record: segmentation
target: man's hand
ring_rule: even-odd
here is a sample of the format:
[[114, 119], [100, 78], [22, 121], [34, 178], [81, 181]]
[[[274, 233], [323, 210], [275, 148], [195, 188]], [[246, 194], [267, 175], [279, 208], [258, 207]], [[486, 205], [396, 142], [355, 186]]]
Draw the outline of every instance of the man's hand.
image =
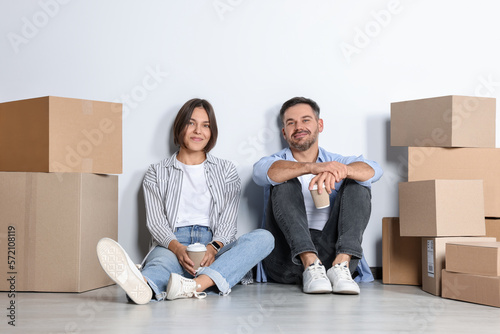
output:
[[311, 190], [314, 184], [318, 184], [320, 193], [324, 182], [328, 193], [335, 189], [335, 182], [339, 182], [346, 178], [362, 182], [368, 180], [374, 176], [375, 172], [371, 166], [364, 162], [357, 161], [347, 165], [334, 161], [324, 162], [320, 163], [314, 162], [298, 162], [283, 160], [278, 160], [272, 164], [268, 171], [269, 178], [275, 182], [280, 183], [307, 174], [313, 174], [315, 175], [311, 181], [309, 187]]
[[318, 192], [321, 193], [322, 185], [324, 182], [326, 190], [330, 194], [335, 188], [335, 183], [347, 178], [362, 182], [368, 180], [374, 176], [375, 172], [372, 167], [364, 162], [354, 162], [348, 165], [333, 161], [329, 162], [311, 164], [311, 174], [315, 174], [309, 185], [310, 191], [316, 183], [318, 186]]
[[315, 183], [318, 185], [318, 193], [322, 193], [322, 186], [324, 183], [326, 191], [330, 194], [335, 188], [335, 183], [339, 182], [347, 177], [349, 169], [347, 165], [334, 161], [329, 161], [331, 162], [317, 163], [312, 164], [311, 173], [316, 175], [310, 180], [309, 188], [311, 191]]

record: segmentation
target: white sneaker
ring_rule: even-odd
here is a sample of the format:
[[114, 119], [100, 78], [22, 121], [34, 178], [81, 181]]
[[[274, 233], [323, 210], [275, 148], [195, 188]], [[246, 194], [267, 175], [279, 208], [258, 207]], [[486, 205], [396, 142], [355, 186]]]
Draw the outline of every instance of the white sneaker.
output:
[[206, 292], [196, 292], [197, 287], [199, 287], [193, 279], [189, 279], [175, 273], [171, 273], [169, 281], [167, 287], [167, 294], [166, 298], [169, 300], [173, 300], [181, 298], [186, 298], [195, 297], [201, 299], [206, 297]]
[[332, 293], [332, 287], [331, 283], [326, 275], [325, 267], [320, 263], [319, 259], [316, 259], [315, 262], [305, 269], [303, 273], [303, 293]]
[[109, 238], [102, 238], [97, 245], [97, 253], [100, 264], [109, 277], [119, 285], [136, 304], [146, 304], [152, 299], [152, 290], [145, 281], [142, 275], [125, 251], [117, 242]]
[[352, 279], [350, 271], [347, 263], [349, 262], [345, 261], [340, 264], [336, 264], [328, 270], [327, 275], [333, 286], [333, 292], [341, 294], [360, 294], [360, 289], [357, 283]]

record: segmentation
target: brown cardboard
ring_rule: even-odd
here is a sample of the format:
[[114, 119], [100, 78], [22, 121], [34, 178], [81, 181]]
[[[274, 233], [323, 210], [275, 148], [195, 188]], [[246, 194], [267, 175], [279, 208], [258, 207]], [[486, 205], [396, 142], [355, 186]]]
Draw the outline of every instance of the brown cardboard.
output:
[[464, 301], [491, 306], [500, 307], [500, 277], [486, 276], [450, 272], [444, 269], [442, 273], [443, 285], [443, 290], [442, 297], [452, 299]]
[[[15, 276], [15, 291], [80, 292], [113, 284], [101, 268], [96, 255], [96, 246], [99, 239], [107, 237], [117, 240], [118, 217], [118, 175], [101, 175], [82, 173], [48, 173], [0, 172], [0, 253], [5, 260], [1, 265], [2, 273]], [[14, 241], [15, 254], [11, 254], [15, 262], [13, 267], [8, 267], [8, 236], [9, 227], [15, 230]], [[10, 288], [8, 280], [1, 279], [0, 284], [0, 291], [8, 291]]]
[[463, 96], [455, 95], [391, 103], [391, 146], [409, 146], [420, 147], [424, 146], [445, 147], [495, 147], [496, 102], [495, 98]]
[[494, 242], [495, 238], [483, 237], [439, 237], [437, 238], [422, 238], [422, 289], [427, 292], [439, 296], [441, 295], [441, 272], [445, 267], [446, 243], [453, 242]]
[[484, 182], [485, 217], [500, 217], [500, 148], [458, 148], [410, 147], [408, 150], [408, 181], [414, 181], [440, 179], [482, 179]]
[[427, 237], [450, 236], [485, 236], [485, 229], [483, 191], [482, 180], [431, 180], [427, 181], [405, 182], [399, 184], [400, 236], [418, 236]]
[[382, 219], [382, 247], [383, 265], [382, 263], [383, 274], [382, 279], [384, 284], [421, 285], [422, 274], [421, 273], [421, 238], [417, 237], [400, 237], [399, 218], [395, 217], [389, 218], [387, 217]]
[[499, 242], [500, 240], [500, 219], [487, 219], [489, 218], [485, 219], [486, 231], [486, 236], [491, 237], [495, 237]]
[[49, 172], [75, 172], [113, 174], [122, 174], [122, 104], [48, 96], [39, 98], [9, 102], [0, 103], [0, 171]]
[[446, 270], [453, 272], [465, 273], [474, 275], [493, 276], [500, 276], [500, 242], [490, 242], [486, 243], [474, 242], [454, 242], [446, 244]]

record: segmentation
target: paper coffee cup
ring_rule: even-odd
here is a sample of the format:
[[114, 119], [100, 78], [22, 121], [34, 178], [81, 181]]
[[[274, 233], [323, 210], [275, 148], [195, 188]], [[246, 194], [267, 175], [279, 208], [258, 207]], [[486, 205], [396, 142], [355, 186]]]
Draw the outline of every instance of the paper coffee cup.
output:
[[206, 246], [200, 243], [196, 243], [188, 245], [187, 249], [187, 253], [190, 258], [194, 263], [194, 267], [195, 271], [200, 267], [200, 264], [206, 252]]
[[324, 186], [323, 185], [322, 193], [318, 195], [318, 188], [316, 183], [313, 187], [313, 190], [310, 191], [316, 208], [321, 209], [329, 207], [330, 203], [330, 200], [329, 195]]

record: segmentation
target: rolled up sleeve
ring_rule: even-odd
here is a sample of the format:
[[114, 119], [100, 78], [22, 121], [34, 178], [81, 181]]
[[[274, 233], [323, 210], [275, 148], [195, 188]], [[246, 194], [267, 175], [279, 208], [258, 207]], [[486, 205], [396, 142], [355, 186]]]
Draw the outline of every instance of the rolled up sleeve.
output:
[[342, 157], [341, 156], [339, 160], [336, 160], [340, 162], [347, 165], [354, 162], [363, 162], [370, 166], [374, 171], [374, 176], [371, 178], [365, 181], [355, 181], [358, 183], [362, 185], [367, 187], [371, 187], [371, 184], [379, 180], [383, 174], [383, 170], [377, 162], [370, 160], [364, 158], [363, 155], [359, 155], [361, 156], [356, 156]]
[[282, 160], [286, 160], [278, 155], [273, 155], [271, 156], [264, 157], [254, 164], [253, 169], [253, 179], [256, 184], [260, 186], [276, 185], [281, 183], [271, 180], [268, 175], [268, 172], [272, 164], [277, 161]]

